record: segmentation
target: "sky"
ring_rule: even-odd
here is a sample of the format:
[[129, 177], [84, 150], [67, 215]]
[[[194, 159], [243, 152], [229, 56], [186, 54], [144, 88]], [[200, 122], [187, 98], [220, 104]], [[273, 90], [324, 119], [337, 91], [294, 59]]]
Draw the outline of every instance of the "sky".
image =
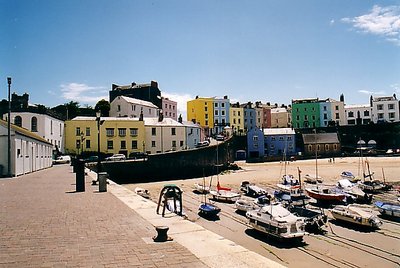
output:
[[338, 0], [249, 0], [157, 0], [153, 1], [119, 0], [0, 0], [0, 99], [7, 99], [7, 76], [12, 78], [11, 91], [20, 95], [26, 92], [30, 95], [30, 102], [52, 107], [75, 100], [82, 106], [93, 106], [101, 99], [107, 99], [112, 84], [149, 83], [152, 79], [158, 82], [162, 95], [178, 102], [178, 113], [186, 114], [186, 102], [197, 97], [222, 97], [227, 95], [232, 102], [258, 101], [290, 105], [292, 99], [317, 97], [339, 99], [340, 94], [344, 94], [346, 104], [368, 104], [370, 96], [389, 96], [395, 93], [400, 97], [400, 1]]

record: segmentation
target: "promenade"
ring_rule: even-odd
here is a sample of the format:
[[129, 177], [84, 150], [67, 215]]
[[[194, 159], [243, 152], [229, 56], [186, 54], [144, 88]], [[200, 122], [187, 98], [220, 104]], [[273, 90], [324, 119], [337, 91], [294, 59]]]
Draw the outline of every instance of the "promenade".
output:
[[[70, 165], [62, 165], [12, 179], [0, 179], [0, 267], [229, 267], [280, 267], [280, 265], [241, 247], [178, 216], [163, 218], [155, 213], [155, 204], [138, 196], [124, 187], [111, 183], [108, 192], [98, 192], [98, 185], [92, 186], [93, 173], [86, 177], [86, 192], [75, 192], [75, 176]], [[170, 227], [169, 234], [174, 241], [156, 243], [151, 238], [156, 235], [155, 225], [165, 225]]]

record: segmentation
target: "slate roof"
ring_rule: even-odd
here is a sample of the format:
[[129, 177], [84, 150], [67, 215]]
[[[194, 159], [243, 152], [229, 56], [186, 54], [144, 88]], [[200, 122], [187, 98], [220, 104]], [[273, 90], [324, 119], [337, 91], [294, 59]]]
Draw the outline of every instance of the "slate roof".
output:
[[[52, 145], [52, 144], [47, 141], [47, 140], [36, 134], [24, 128], [11, 124], [11, 129], [17, 133], [19, 134], [33, 139], [47, 144]], [[2, 126], [6, 128], [7, 129], [8, 127], [8, 122], [0, 119], [0, 126]]]
[[318, 144], [339, 143], [338, 137], [337, 133], [318, 133], [316, 134], [302, 134], [304, 144], [312, 144], [316, 143]]

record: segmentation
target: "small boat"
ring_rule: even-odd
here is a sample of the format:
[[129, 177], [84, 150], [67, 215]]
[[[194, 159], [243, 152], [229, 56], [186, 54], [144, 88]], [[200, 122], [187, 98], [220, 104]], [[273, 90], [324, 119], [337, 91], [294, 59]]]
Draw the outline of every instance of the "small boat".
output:
[[320, 186], [318, 187], [310, 188], [306, 188], [305, 190], [310, 197], [316, 199], [318, 203], [319, 202], [335, 203], [340, 202], [344, 202], [346, 199], [346, 194], [342, 191], [338, 190], [336, 187], [332, 187]]
[[378, 209], [381, 215], [389, 217], [398, 218], [400, 218], [400, 203], [398, 204], [393, 203], [389, 202], [376, 201], [375, 204], [375, 205]]
[[309, 175], [311, 174], [306, 174], [304, 177], [304, 181], [308, 183], [314, 184], [318, 183], [322, 183], [323, 182], [323, 178], [319, 176]]
[[206, 216], [217, 216], [218, 214], [221, 210], [219, 207], [213, 204], [204, 202], [199, 207], [199, 214]]
[[334, 218], [337, 220], [348, 222], [358, 225], [374, 228], [379, 228], [382, 224], [378, 217], [373, 213], [373, 209], [369, 206], [353, 204], [345, 206], [343, 205], [338, 205], [333, 208], [329, 210]]
[[351, 172], [349, 171], [343, 171], [340, 176], [341, 176], [342, 179], [346, 179], [353, 183], [358, 181], [361, 179], [357, 177]]
[[194, 184], [194, 191], [195, 191], [202, 194], [204, 193], [208, 193], [210, 191], [210, 187], [203, 184], [195, 183]]
[[209, 192], [212, 197], [213, 200], [228, 202], [234, 203], [232, 202], [234, 202], [240, 198], [241, 194], [233, 191], [232, 190], [231, 188], [223, 187], [221, 187], [219, 181], [217, 184], [217, 190], [210, 190], [210, 192]]
[[238, 211], [245, 212], [249, 211], [250, 210], [257, 209], [268, 204], [270, 204], [271, 196], [269, 195], [262, 195], [264, 196], [260, 196], [255, 199], [243, 198], [238, 199], [235, 203], [235, 207]]
[[305, 205], [309, 203], [310, 197], [306, 195], [304, 191], [302, 189], [298, 189], [295, 191], [289, 192], [289, 193], [282, 190], [280, 190], [274, 191], [274, 196], [278, 201], [294, 205], [299, 206]]
[[242, 192], [243, 192], [248, 196], [254, 197], [258, 197], [266, 194], [267, 192], [266, 190], [248, 181], [243, 181], [241, 184], [240, 188]]
[[280, 239], [285, 240], [294, 239], [298, 240], [302, 240], [303, 236], [306, 235], [304, 218], [298, 217], [291, 213], [279, 203], [267, 205], [255, 210], [251, 210], [246, 212], [246, 216], [249, 220], [249, 225], [253, 228], [259, 231]]
[[365, 180], [367, 181], [359, 182], [359, 186], [363, 191], [371, 193], [378, 193], [382, 191], [383, 191], [385, 186], [378, 180]]
[[134, 191], [135, 191], [135, 193], [144, 198], [148, 199], [150, 198], [150, 194], [148, 190], [147, 189], [139, 188], [141, 187], [136, 187]]
[[318, 233], [322, 232], [322, 227], [326, 225], [327, 221], [327, 216], [322, 209], [315, 209], [309, 208], [305, 206], [297, 206], [289, 205], [287, 208], [290, 212], [297, 216], [305, 218], [305, 230], [308, 232]]
[[342, 191], [348, 195], [347, 198], [346, 196], [348, 202], [351, 201], [351, 202], [362, 203], [371, 203], [373, 195], [365, 193], [359, 186], [359, 184], [356, 184], [352, 183], [347, 179], [342, 179], [338, 181], [337, 186], [339, 189], [344, 190]]

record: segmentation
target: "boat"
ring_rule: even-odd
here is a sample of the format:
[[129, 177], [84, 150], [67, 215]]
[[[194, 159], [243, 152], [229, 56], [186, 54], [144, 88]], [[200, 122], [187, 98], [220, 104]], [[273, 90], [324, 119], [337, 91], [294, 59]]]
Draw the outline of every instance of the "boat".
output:
[[347, 179], [351, 182], [354, 183], [360, 181], [360, 178], [355, 176], [352, 172], [348, 171], [343, 171], [340, 176], [341, 176], [342, 179]]
[[[209, 203], [207, 203], [207, 192], [203, 190], [204, 202], [201, 203], [199, 207], [199, 215], [207, 217], [216, 217], [219, 213], [221, 210], [219, 207], [213, 204]], [[203, 175], [203, 189], [206, 187], [205, 182], [205, 178]], [[203, 173], [204, 175], [204, 170]], [[211, 179], [210, 182], [211, 184]]]
[[282, 240], [290, 240], [294, 239], [298, 240], [302, 240], [303, 236], [307, 234], [305, 230], [305, 223], [304, 218], [296, 216], [289, 211], [280, 204], [278, 202], [273, 204], [267, 205], [255, 210], [251, 210], [246, 212], [246, 216], [249, 220], [249, 225], [254, 229]]
[[298, 169], [299, 179], [295, 179], [292, 175], [284, 175], [282, 179], [283, 183], [277, 184], [278, 188], [278, 190], [274, 192], [274, 197], [281, 202], [290, 203], [294, 205], [303, 205], [307, 204], [310, 198], [308, 197], [304, 191], [301, 186], [301, 175], [300, 177], [301, 172], [299, 168]]
[[271, 196], [267, 194], [268, 195], [263, 195], [256, 198], [255, 199], [243, 198], [238, 199], [235, 203], [235, 206], [236, 210], [243, 212], [246, 212], [250, 210], [257, 209], [268, 204], [270, 204], [271, 198]]
[[223, 187], [221, 187], [219, 181], [218, 181], [216, 190], [210, 190], [210, 192], [209, 192], [213, 200], [226, 202], [230, 202], [232, 203], [236, 201], [240, 198], [241, 194], [233, 191], [232, 190], [231, 188]]
[[203, 184], [198, 183], [194, 183], [194, 191], [195, 191], [201, 194], [206, 193], [208, 193], [210, 191], [210, 187]]
[[382, 216], [385, 216], [393, 218], [400, 218], [400, 203], [396, 204], [397, 203], [388, 202], [376, 201], [375, 204], [379, 211]]
[[134, 190], [134, 192], [140, 196], [142, 196], [144, 198], [148, 199], [150, 198], [150, 194], [148, 190], [147, 189], [139, 188], [141, 187], [136, 187]]
[[314, 184], [318, 183], [322, 183], [323, 182], [323, 178], [319, 176], [315, 176], [308, 174], [307, 173], [304, 177], [304, 181], [308, 183]]
[[334, 219], [338, 220], [352, 223], [357, 225], [369, 227], [374, 228], [379, 228], [382, 224], [378, 217], [374, 214], [371, 206], [361, 205], [355, 204], [351, 204], [346, 206], [344, 205], [338, 205], [328, 211], [332, 212], [331, 213]]
[[266, 194], [267, 192], [266, 190], [248, 181], [243, 181], [241, 184], [240, 188], [242, 192], [243, 192], [248, 196], [254, 197], [258, 197]]
[[299, 189], [301, 185], [298, 179], [295, 179], [293, 175], [283, 175], [282, 180], [282, 182], [277, 184], [277, 187], [282, 190], [289, 192], [290, 192], [293, 190]]
[[338, 181], [337, 186], [338, 188], [343, 190], [343, 192], [347, 194], [347, 202], [366, 203], [371, 203], [372, 199], [372, 194], [368, 194], [363, 191], [360, 187], [359, 184], [352, 183], [347, 179], [342, 179]]
[[327, 221], [327, 216], [322, 209], [316, 209], [310, 208], [306, 206], [299, 206], [289, 205], [287, 208], [290, 212], [299, 217], [303, 217], [305, 220], [305, 228], [306, 232], [319, 233], [323, 231], [322, 227], [326, 225]]
[[315, 199], [317, 202], [328, 203], [336, 203], [345, 202], [346, 200], [346, 194], [335, 187], [322, 186], [310, 188], [306, 188], [305, 190], [310, 197]]

